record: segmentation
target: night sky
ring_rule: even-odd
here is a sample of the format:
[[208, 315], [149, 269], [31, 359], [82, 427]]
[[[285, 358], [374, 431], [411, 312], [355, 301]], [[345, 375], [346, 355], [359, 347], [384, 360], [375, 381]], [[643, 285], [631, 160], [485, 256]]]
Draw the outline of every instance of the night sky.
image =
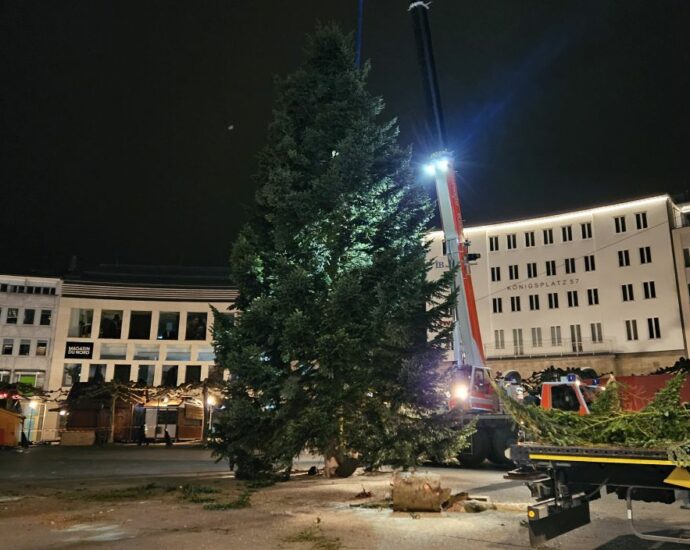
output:
[[[226, 265], [230, 245], [253, 202], [255, 155], [263, 145], [271, 112], [273, 75], [287, 73], [298, 64], [305, 35], [317, 21], [336, 21], [350, 31], [356, 26], [357, 0], [233, 0], [200, 2], [83, 0], [53, 2], [3, 1], [0, 10], [0, 272], [63, 269], [74, 254], [82, 267], [101, 263], [195, 265]], [[450, 145], [457, 154], [464, 213], [468, 224], [517, 218], [661, 192], [682, 195], [689, 188], [690, 104], [690, 1], [686, 0], [481, 0], [433, 0], [430, 17]], [[412, 144], [418, 162], [431, 150], [412, 30], [406, 0], [365, 0], [363, 57], [372, 60], [371, 89], [386, 98], [386, 116], [399, 116], [402, 142]]]

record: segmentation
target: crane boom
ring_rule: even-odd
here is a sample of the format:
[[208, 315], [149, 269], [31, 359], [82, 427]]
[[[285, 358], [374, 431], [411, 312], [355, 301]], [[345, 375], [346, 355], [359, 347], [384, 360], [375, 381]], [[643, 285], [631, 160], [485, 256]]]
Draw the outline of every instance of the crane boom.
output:
[[449, 268], [459, 266], [454, 283], [457, 299], [454, 315], [453, 339], [456, 366], [468, 365], [483, 367], [485, 362], [476, 305], [468, 259], [468, 246], [463, 235], [463, 223], [452, 155], [446, 149], [446, 136], [428, 18], [429, 3], [420, 1], [411, 1], [408, 10], [412, 16], [419, 61], [429, 117], [433, 124], [439, 151], [432, 156], [433, 170]]

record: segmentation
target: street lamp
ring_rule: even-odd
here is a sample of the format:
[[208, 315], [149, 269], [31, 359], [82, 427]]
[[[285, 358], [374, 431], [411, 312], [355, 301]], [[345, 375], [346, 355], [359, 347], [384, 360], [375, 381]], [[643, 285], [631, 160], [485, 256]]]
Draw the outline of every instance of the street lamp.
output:
[[29, 403], [30, 412], [29, 419], [29, 424], [28, 435], [29, 441], [32, 441], [31, 434], [32, 429], [33, 431], [33, 421], [35, 414], [35, 410], [37, 409], [38, 405], [38, 401], [34, 400], [30, 400]]
[[208, 430], [209, 434], [211, 433], [212, 429], [212, 421], [213, 409], [216, 404], [216, 399], [213, 395], [209, 395], [206, 401], [208, 406], [209, 414], [209, 421]]

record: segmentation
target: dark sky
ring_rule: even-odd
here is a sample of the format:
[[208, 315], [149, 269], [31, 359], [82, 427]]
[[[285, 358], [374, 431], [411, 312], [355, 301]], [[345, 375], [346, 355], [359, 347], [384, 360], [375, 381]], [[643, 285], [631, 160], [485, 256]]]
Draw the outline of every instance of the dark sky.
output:
[[[304, 37], [318, 20], [340, 22], [345, 29], [355, 28], [357, 0], [146, 1], [83, 1], [35, 2], [22, 0], [0, 4], [0, 271], [63, 268], [74, 253], [84, 263], [158, 263], [176, 265], [221, 265], [253, 199], [255, 154], [262, 147], [271, 110], [273, 74], [285, 74], [298, 64]], [[519, 217], [659, 192], [684, 193], [690, 186], [688, 166], [690, 133], [690, 0], [434, 0], [430, 16], [449, 138], [458, 158], [465, 218], [468, 224]], [[430, 144], [411, 25], [405, 0], [365, 0], [363, 56], [372, 62], [371, 88], [385, 97], [388, 116], [399, 116], [403, 142], [412, 144], [420, 161]]]

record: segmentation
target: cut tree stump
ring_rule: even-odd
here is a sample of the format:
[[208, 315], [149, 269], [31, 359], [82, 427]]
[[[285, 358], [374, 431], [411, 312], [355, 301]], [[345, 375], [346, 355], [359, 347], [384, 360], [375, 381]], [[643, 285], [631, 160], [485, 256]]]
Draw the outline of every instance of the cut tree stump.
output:
[[441, 488], [440, 475], [422, 472], [396, 472], [393, 477], [392, 486], [392, 492], [393, 510], [398, 511], [420, 511], [441, 512], [442, 504], [449, 499], [452, 490]]

